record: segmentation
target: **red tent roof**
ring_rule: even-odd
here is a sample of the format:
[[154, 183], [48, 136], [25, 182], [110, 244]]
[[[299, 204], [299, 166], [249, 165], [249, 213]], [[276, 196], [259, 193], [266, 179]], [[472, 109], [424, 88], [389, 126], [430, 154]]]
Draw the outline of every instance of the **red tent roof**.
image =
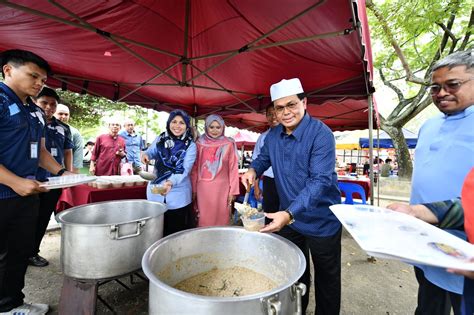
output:
[[368, 127], [367, 98], [372, 91], [371, 82], [372, 65], [364, 0], [333, 0], [329, 1], [301, 0], [184, 0], [162, 1], [141, 0], [129, 1], [61, 0], [45, 1], [14, 0], [0, 3], [0, 50], [16, 48], [30, 50], [47, 59], [53, 67], [54, 75], [47, 82], [52, 86], [92, 94], [160, 110], [184, 109], [196, 118], [215, 112], [224, 116], [229, 125], [249, 127], [259, 131], [265, 118], [260, 114], [269, 102], [269, 86], [285, 78], [299, 77], [308, 96], [308, 111], [321, 119], [333, 129], [363, 129]]
[[232, 137], [235, 141], [237, 148], [242, 148], [240, 147], [244, 146], [249, 149], [253, 148], [255, 145], [258, 139], [258, 134], [252, 135], [244, 131], [241, 131]]

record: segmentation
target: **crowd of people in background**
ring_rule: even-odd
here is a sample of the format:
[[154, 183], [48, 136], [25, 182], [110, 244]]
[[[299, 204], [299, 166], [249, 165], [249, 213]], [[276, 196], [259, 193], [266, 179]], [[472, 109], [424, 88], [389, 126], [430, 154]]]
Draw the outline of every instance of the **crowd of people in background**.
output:
[[[165, 203], [168, 209], [164, 216], [164, 234], [168, 235], [188, 228], [230, 224], [234, 199], [239, 193], [238, 154], [235, 142], [224, 134], [225, 122], [218, 114], [206, 117], [204, 133], [196, 138], [189, 115], [178, 109], [170, 113], [165, 129], [145, 150], [142, 138], [135, 130], [134, 121], [109, 120], [109, 130], [84, 146], [77, 130], [68, 125], [70, 109], [61, 104], [55, 91], [44, 86], [50, 69], [48, 63], [40, 57], [28, 51], [13, 50], [2, 53], [1, 63], [4, 82], [0, 84], [0, 225], [0, 312], [32, 310], [44, 314], [49, 306], [42, 304], [25, 304], [22, 292], [27, 265], [44, 266], [49, 262], [39, 255], [39, 245], [44, 234], [46, 222], [61, 191], [44, 189], [40, 183], [50, 176], [69, 176], [81, 168], [84, 160], [92, 175], [120, 175], [123, 163], [129, 163], [134, 173], [139, 173], [153, 160], [153, 179], [147, 185], [147, 199]], [[259, 187], [258, 181], [263, 179], [263, 192], [256, 188], [254, 193], [258, 200], [263, 196], [263, 206], [268, 220], [261, 232], [274, 232], [288, 239], [301, 249], [306, 259], [306, 269], [300, 280], [309, 288], [315, 286], [316, 314], [339, 314], [341, 298], [341, 224], [328, 207], [341, 202], [336, 169], [335, 141], [331, 130], [321, 121], [310, 116], [307, 111], [307, 98], [299, 78], [274, 83], [270, 88], [271, 104], [265, 109], [269, 128], [260, 138], [248, 169], [240, 179], [246, 187]], [[422, 204], [430, 209], [436, 218], [431, 223], [442, 222], [450, 207], [449, 200], [460, 197], [464, 177], [474, 165], [473, 127], [474, 107], [472, 51], [456, 53], [434, 65], [430, 90], [432, 99], [443, 115], [426, 123], [421, 129], [414, 171], [411, 206], [394, 204], [391, 209], [416, 215], [415, 205]], [[415, 272], [419, 285], [417, 314], [448, 314], [452, 306], [455, 314], [472, 314], [474, 297], [473, 273], [453, 271], [456, 275], [424, 266], [416, 266]], [[394, 160], [377, 158], [374, 163], [381, 174], [389, 174], [394, 166]], [[303, 314], [309, 304], [309, 293], [303, 296]], [[445, 201], [446, 208], [430, 207], [435, 201]], [[310, 262], [315, 271], [311, 278]], [[463, 229], [461, 220], [457, 227]]]

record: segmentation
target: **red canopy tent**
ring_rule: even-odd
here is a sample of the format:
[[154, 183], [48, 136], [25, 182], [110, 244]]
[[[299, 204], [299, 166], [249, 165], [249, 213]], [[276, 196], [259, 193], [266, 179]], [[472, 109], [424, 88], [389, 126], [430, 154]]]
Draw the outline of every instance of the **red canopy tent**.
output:
[[252, 149], [255, 145], [258, 138], [258, 135], [254, 136], [250, 134], [242, 132], [238, 132], [237, 134], [232, 137], [235, 141], [236, 145], [239, 149], [243, 147], [248, 150]]
[[261, 113], [269, 102], [269, 86], [285, 78], [299, 77], [308, 96], [308, 113], [324, 121], [333, 130], [365, 129], [368, 125], [368, 99], [372, 91], [372, 68], [370, 44], [364, 0], [227, 0], [176, 0], [162, 1], [140, 0], [131, 1], [121, 0], [98, 1], [94, 0], [0, 0], [0, 50], [16, 48], [30, 50], [40, 55], [51, 63], [54, 73], [46, 83], [50, 86], [103, 96], [115, 101], [121, 101], [163, 111], [182, 108], [198, 119], [214, 112], [223, 115], [228, 125], [260, 131], [264, 130], [265, 118]]

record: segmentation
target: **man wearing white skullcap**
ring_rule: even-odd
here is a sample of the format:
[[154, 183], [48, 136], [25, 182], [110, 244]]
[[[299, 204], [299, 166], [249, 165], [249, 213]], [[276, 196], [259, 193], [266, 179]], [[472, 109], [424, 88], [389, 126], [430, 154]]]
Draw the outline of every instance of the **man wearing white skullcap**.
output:
[[79, 173], [79, 171], [83, 166], [83, 140], [79, 130], [70, 125], [69, 126], [70, 112], [69, 107], [63, 104], [58, 104], [54, 115], [56, 119], [58, 119], [69, 127], [71, 133], [73, 145], [73, 173]]
[[120, 119], [117, 117], [112, 117], [107, 120], [108, 122], [109, 132], [106, 134], [99, 135], [96, 139], [90, 162], [89, 172], [93, 175], [102, 176], [107, 175], [120, 175], [120, 167], [121, 159], [126, 156], [126, 149], [125, 140], [117, 134], [119, 133], [121, 126]]
[[[300, 80], [294, 77], [293, 79], [283, 80], [271, 86], [270, 93], [279, 125], [270, 130], [259, 155], [252, 163], [247, 173], [242, 176], [242, 181], [245, 186], [253, 183], [268, 167], [272, 166], [280, 202], [280, 210], [274, 213], [265, 213], [272, 221], [259, 232], [276, 232], [296, 244], [303, 252], [306, 258], [306, 269], [299, 281], [306, 285], [309, 293], [310, 279], [310, 253], [314, 265], [315, 273], [314, 277], [316, 305], [315, 314], [340, 314], [341, 284], [341, 224], [330, 210], [329, 206], [340, 203], [341, 199], [335, 171], [335, 139], [330, 129], [321, 121], [311, 117], [306, 111], [307, 101]], [[305, 313], [309, 300], [307, 293], [303, 298], [303, 314]]]

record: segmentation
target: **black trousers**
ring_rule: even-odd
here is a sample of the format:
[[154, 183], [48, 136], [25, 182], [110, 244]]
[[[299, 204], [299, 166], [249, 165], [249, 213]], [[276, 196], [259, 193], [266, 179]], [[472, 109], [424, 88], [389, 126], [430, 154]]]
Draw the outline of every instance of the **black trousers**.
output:
[[192, 203], [191, 203], [184, 207], [170, 210], [167, 210], [164, 215], [164, 237], [174, 233], [194, 227], [193, 225], [194, 223], [192, 212]]
[[24, 287], [24, 281], [27, 268], [28, 257], [31, 256], [34, 245], [38, 214], [39, 201], [37, 194], [32, 196], [3, 199], [0, 200], [0, 312], [6, 312], [13, 308], [23, 304], [24, 295], [22, 291]]
[[455, 315], [461, 315], [461, 304], [462, 296], [445, 290], [435, 285], [425, 278], [423, 270], [414, 266], [416, 278], [419, 284], [418, 295], [418, 304], [414, 315], [449, 315], [452, 308]]
[[274, 178], [263, 176], [263, 204], [262, 204], [264, 212], [270, 212], [270, 213], [279, 211], [280, 210], [280, 206], [279, 197], [277, 192]]
[[36, 235], [35, 240], [35, 245], [33, 249], [32, 256], [34, 256], [39, 253], [40, 249], [40, 245], [45, 233], [50, 220], [50, 218], [55, 209], [60, 196], [63, 189], [54, 189], [47, 192], [39, 194], [40, 203], [39, 204], [39, 213], [37, 223]]
[[277, 233], [288, 239], [298, 246], [302, 251], [306, 260], [306, 269], [299, 281], [305, 284], [307, 288], [307, 292], [303, 297], [302, 301], [303, 305], [303, 314], [305, 314], [309, 301], [309, 292], [311, 284], [310, 265], [309, 253], [313, 261], [314, 271], [315, 297], [316, 302], [315, 315], [335, 315], [340, 313], [341, 293], [341, 239], [342, 227], [334, 235], [327, 237], [314, 237], [301, 234], [297, 232], [288, 226], [286, 226]]

